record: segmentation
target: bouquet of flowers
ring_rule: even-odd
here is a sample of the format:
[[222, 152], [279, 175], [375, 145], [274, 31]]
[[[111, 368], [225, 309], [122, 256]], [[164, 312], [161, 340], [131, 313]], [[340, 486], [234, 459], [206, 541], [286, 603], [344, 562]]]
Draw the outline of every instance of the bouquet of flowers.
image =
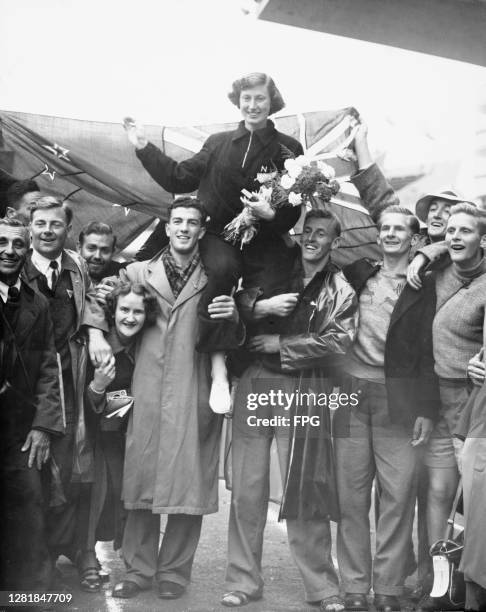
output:
[[308, 209], [318, 206], [315, 197], [322, 201], [327, 202], [339, 192], [340, 187], [339, 183], [335, 178], [335, 171], [331, 166], [321, 161], [314, 161], [302, 155], [296, 158], [287, 158], [284, 163], [284, 172], [276, 171], [257, 174], [257, 180], [261, 185], [258, 191], [252, 192], [242, 189], [244, 209], [224, 228], [223, 235], [224, 239], [234, 244], [241, 241], [241, 247], [252, 240], [258, 230], [258, 219], [253, 210], [257, 204], [269, 207], [274, 211], [285, 206], [304, 206]]

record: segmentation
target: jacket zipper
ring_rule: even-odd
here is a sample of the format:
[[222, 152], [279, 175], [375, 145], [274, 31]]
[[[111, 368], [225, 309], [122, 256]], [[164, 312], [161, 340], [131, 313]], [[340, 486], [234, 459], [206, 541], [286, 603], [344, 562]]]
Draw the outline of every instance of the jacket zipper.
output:
[[250, 137], [248, 145], [243, 159], [242, 166], [240, 167], [244, 168], [249, 150], [251, 145], [252, 141], [253, 132], [250, 132]]

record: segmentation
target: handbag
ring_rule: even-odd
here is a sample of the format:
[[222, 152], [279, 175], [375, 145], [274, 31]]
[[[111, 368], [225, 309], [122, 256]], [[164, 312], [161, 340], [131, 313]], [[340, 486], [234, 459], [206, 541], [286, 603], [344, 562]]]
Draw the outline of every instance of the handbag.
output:
[[436, 542], [430, 547], [430, 553], [433, 561], [434, 581], [430, 597], [440, 599], [443, 610], [464, 610], [465, 596], [465, 587], [464, 574], [458, 570], [464, 546], [464, 529], [455, 523], [455, 517], [458, 505], [462, 495], [462, 481], [460, 479], [443, 539]]
[[107, 418], [118, 417], [123, 417], [130, 409], [133, 406], [134, 400], [133, 396], [129, 395], [126, 390], [118, 390], [116, 391], [111, 391], [106, 393], [106, 405], [103, 414], [103, 416]]

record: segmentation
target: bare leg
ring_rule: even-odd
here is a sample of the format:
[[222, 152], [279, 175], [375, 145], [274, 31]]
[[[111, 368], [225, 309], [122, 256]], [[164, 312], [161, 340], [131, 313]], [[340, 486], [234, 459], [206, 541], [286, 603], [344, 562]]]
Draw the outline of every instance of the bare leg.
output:
[[427, 510], [427, 526], [430, 545], [443, 538], [449, 514], [450, 513], [459, 478], [457, 467], [449, 467], [435, 468], [429, 467], [429, 488]]
[[211, 361], [212, 371], [211, 369], [212, 382], [209, 403], [212, 410], [218, 414], [225, 414], [231, 411], [231, 398], [224, 352], [219, 351], [217, 352], [211, 353]]

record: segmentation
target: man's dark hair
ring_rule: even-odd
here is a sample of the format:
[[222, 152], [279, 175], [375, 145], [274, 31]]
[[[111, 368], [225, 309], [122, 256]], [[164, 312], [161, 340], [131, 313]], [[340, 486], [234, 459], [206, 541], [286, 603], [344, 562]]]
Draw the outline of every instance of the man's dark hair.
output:
[[342, 229], [340, 221], [334, 213], [326, 209], [312, 209], [306, 213], [304, 220], [304, 225], [308, 220], [315, 219], [322, 219], [329, 220], [334, 232], [336, 238], [341, 236]]
[[38, 210], [45, 210], [54, 209], [58, 208], [63, 210], [65, 214], [67, 226], [71, 224], [73, 216], [72, 210], [67, 206], [59, 199], [52, 196], [44, 196], [36, 200], [30, 211], [30, 218], [32, 222], [34, 213]]
[[377, 225], [378, 229], [381, 228], [383, 216], [389, 213], [396, 213], [401, 214], [407, 217], [407, 221], [412, 234], [418, 234], [420, 231], [420, 223], [417, 217], [407, 208], [398, 205], [394, 205], [386, 208], [382, 211], [378, 220]]
[[208, 215], [206, 210], [204, 206], [198, 198], [194, 197], [182, 197], [176, 199], [169, 205], [168, 210], [168, 219], [170, 220], [173, 210], [177, 208], [185, 208], [187, 209], [192, 208], [198, 210], [200, 214], [201, 220], [201, 226], [205, 227], [208, 220]]
[[40, 190], [37, 183], [33, 179], [17, 180], [9, 186], [6, 192], [6, 198], [7, 206], [14, 208], [19, 200], [27, 193], [34, 192], [39, 192]]
[[81, 247], [83, 245], [85, 237], [91, 234], [103, 235], [107, 235], [112, 236], [113, 241], [112, 248], [113, 252], [115, 249], [117, 240], [116, 235], [114, 235], [113, 229], [111, 225], [101, 222], [96, 221], [92, 221], [81, 229], [78, 240]]

